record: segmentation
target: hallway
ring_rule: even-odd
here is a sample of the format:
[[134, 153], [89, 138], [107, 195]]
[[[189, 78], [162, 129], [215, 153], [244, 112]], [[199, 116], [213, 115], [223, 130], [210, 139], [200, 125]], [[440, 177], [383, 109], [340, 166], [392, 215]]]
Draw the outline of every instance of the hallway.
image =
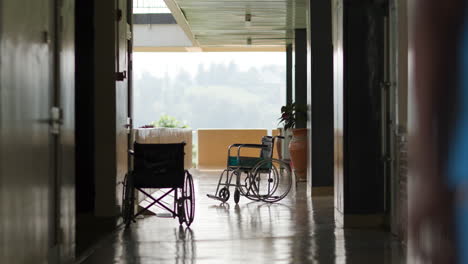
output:
[[401, 244], [387, 232], [380, 230], [339, 229], [334, 227], [333, 216], [333, 197], [318, 198], [311, 200], [307, 198], [305, 183], [290, 192], [288, 197], [275, 204], [251, 202], [242, 196], [238, 206], [234, 204], [232, 196], [228, 203], [223, 205], [214, 200], [207, 198], [205, 194], [214, 192], [219, 172], [194, 173], [197, 204], [195, 219], [190, 229], [179, 228], [178, 220], [150, 217], [140, 219], [128, 229], [120, 228], [99, 245], [83, 264], [111, 263], [127, 264], [168, 263], [286, 263], [340, 263], [355, 264], [406, 263]]

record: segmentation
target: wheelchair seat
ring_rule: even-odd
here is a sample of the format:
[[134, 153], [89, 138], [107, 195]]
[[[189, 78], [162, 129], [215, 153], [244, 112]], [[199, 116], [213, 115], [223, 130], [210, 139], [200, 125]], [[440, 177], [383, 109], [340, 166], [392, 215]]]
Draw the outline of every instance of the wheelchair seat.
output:
[[[249, 170], [253, 168], [257, 163], [266, 159], [271, 159], [273, 155], [274, 143], [274, 138], [270, 136], [266, 136], [262, 138], [261, 145], [255, 144], [234, 144], [229, 147], [239, 147], [238, 156], [231, 156], [230, 150], [228, 152], [227, 167], [236, 168], [243, 170]], [[259, 148], [261, 149], [259, 157], [248, 157], [240, 156], [240, 148]], [[268, 169], [267, 164], [263, 169]]]

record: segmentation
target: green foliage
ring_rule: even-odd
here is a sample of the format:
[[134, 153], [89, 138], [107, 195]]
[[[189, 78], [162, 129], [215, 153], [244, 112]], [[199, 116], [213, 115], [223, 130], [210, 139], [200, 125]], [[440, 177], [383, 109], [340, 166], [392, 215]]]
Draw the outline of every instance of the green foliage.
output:
[[163, 114], [158, 121], [151, 122], [154, 127], [175, 128], [189, 128], [189, 126], [177, 120], [175, 117], [164, 114]]
[[296, 103], [292, 103], [281, 107], [281, 116], [279, 119], [279, 123], [284, 123], [284, 129], [286, 130], [290, 128], [294, 128], [298, 120], [302, 121], [307, 119], [307, 111], [305, 106], [301, 105], [297, 105]]

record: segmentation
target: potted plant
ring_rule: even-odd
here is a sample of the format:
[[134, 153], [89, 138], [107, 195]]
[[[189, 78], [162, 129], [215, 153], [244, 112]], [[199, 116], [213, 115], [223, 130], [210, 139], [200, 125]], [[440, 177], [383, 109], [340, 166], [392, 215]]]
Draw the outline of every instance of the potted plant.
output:
[[292, 129], [292, 138], [289, 144], [289, 151], [292, 165], [297, 181], [306, 181], [307, 169], [307, 128], [296, 128], [297, 121], [303, 121], [307, 120], [307, 111], [305, 106], [299, 105], [295, 103], [291, 103], [281, 107], [281, 115], [279, 123], [284, 123], [284, 130], [285, 134], [288, 129]]

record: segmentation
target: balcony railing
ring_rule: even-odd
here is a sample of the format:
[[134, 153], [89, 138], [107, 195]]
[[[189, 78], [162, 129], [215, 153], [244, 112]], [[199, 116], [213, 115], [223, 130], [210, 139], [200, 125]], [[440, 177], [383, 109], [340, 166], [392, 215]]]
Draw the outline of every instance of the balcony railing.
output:
[[133, 0], [133, 13], [136, 14], [156, 14], [171, 13], [164, 1], [165, 0]]
[[[189, 169], [195, 166], [200, 169], [217, 170], [226, 168], [227, 153], [228, 146], [235, 143], [260, 144], [262, 137], [270, 133], [274, 136], [278, 135], [279, 131], [275, 128], [269, 132], [267, 129], [199, 129], [195, 131], [188, 129], [164, 128], [134, 129], [134, 140], [139, 143], [171, 143], [186, 142], [185, 157], [185, 168]], [[243, 156], [259, 157], [259, 150], [247, 150], [242, 152]], [[277, 153], [275, 150], [274, 157], [277, 158]], [[194, 147], [192, 150], [192, 143]], [[194, 159], [192, 164], [192, 157]]]

